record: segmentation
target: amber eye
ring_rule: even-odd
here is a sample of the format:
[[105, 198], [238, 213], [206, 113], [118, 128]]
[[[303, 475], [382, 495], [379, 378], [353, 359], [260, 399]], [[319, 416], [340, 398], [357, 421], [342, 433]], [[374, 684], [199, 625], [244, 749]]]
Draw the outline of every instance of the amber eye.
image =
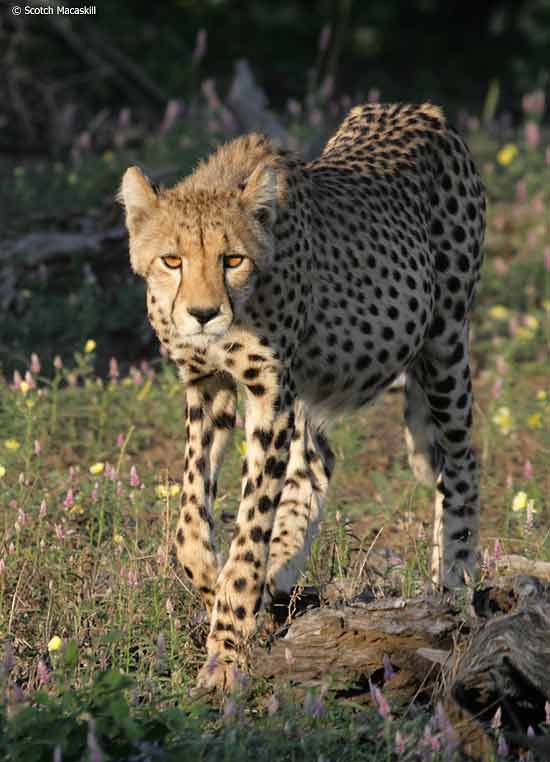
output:
[[170, 255], [162, 257], [162, 262], [170, 269], [178, 269], [181, 265], [181, 258], [176, 256]]
[[243, 261], [245, 257], [239, 256], [229, 255], [224, 257], [224, 266], [228, 268], [235, 268], [239, 266]]

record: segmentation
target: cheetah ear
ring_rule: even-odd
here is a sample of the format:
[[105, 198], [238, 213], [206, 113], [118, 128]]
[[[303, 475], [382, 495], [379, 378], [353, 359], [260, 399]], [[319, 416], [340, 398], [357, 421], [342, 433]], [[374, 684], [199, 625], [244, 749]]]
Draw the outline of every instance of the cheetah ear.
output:
[[133, 166], [127, 169], [123, 177], [117, 200], [124, 206], [126, 213], [126, 225], [130, 235], [136, 235], [157, 204], [158, 200], [151, 184], [138, 167]]
[[241, 202], [249, 209], [256, 220], [264, 227], [269, 227], [274, 224], [277, 214], [277, 202], [278, 180], [276, 171], [273, 167], [260, 164], [240, 187], [242, 191], [241, 196]]

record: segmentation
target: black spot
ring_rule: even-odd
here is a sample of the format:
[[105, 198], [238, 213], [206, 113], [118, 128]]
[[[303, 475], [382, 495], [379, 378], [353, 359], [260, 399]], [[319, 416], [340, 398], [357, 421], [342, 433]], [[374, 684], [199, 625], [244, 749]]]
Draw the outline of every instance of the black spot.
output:
[[450, 262], [448, 256], [441, 252], [437, 252], [435, 259], [435, 266], [436, 270], [440, 272], [444, 272], [448, 269]]
[[176, 537], [178, 544], [182, 545], [185, 541], [185, 538], [184, 533], [182, 528], [180, 527], [177, 531]]
[[263, 537], [263, 532], [261, 528], [262, 527], [257, 526], [252, 529], [250, 533], [250, 537], [253, 542], [261, 542]]
[[367, 369], [371, 363], [371, 359], [369, 355], [362, 355], [357, 359], [355, 367], [357, 371], [361, 371]]
[[235, 609], [235, 615], [238, 619], [242, 620], [246, 618], [246, 609], [242, 606], [240, 606]]
[[213, 418], [213, 424], [215, 428], [222, 429], [233, 430], [235, 423], [235, 416], [227, 413], [220, 413]]
[[193, 580], [193, 575], [192, 571], [189, 567], [184, 565], [184, 571], [189, 578], [189, 579]]
[[203, 412], [201, 407], [194, 406], [189, 409], [189, 421], [194, 422], [202, 420], [203, 416]]
[[254, 385], [250, 385], [247, 387], [250, 392], [255, 396], [259, 397], [264, 395], [266, 391], [265, 386], [261, 384], [258, 384]]
[[267, 431], [259, 429], [254, 430], [254, 436], [260, 443], [264, 451], [267, 451], [272, 441], [273, 435], [273, 431]]
[[234, 587], [236, 591], [240, 592], [246, 588], [246, 579], [243, 577], [238, 577], [234, 582]]
[[463, 442], [466, 437], [466, 431], [462, 429], [452, 429], [445, 432], [445, 436], [450, 442], [457, 443]]
[[440, 220], [435, 218], [432, 222], [430, 229], [430, 233], [435, 236], [440, 236], [442, 235], [444, 231], [443, 226]]
[[268, 496], [264, 495], [260, 499], [258, 506], [261, 513], [266, 513], [270, 511], [273, 507], [272, 501]]

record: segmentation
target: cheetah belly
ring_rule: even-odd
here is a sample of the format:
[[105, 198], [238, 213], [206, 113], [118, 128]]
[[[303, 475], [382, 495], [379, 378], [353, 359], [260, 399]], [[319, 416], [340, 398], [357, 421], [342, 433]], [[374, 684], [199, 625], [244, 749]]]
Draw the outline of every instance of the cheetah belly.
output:
[[[323, 418], [360, 407], [369, 403], [398, 376], [401, 371], [412, 363], [422, 344], [433, 310], [431, 288], [427, 287], [413, 296], [405, 292], [392, 309], [393, 301], [381, 302], [370, 289], [364, 292], [364, 299], [361, 303], [348, 300], [345, 315], [334, 300], [321, 321], [312, 321], [306, 340], [300, 347], [294, 365], [294, 372], [300, 396], [308, 403], [317, 417]], [[377, 306], [373, 314], [368, 310], [371, 305]]]

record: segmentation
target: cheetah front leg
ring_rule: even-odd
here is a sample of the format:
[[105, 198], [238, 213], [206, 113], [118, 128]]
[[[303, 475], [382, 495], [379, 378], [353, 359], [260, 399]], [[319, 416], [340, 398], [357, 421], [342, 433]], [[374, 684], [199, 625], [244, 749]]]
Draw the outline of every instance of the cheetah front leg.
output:
[[263, 376], [247, 387], [246, 433], [247, 451], [243, 471], [242, 499], [238, 512], [235, 531], [228, 558], [216, 584], [216, 596], [207, 644], [207, 659], [198, 676], [198, 685], [204, 688], [228, 689], [232, 684], [235, 663], [246, 668], [246, 649], [248, 640], [255, 630], [257, 614], [261, 607], [266, 577], [269, 546], [276, 509], [280, 501], [283, 480], [287, 469], [290, 442], [294, 431], [293, 394], [290, 383], [271, 366], [264, 369]]
[[186, 442], [181, 509], [176, 534], [176, 546], [178, 559], [187, 576], [198, 589], [210, 615], [214, 602], [214, 592], [219, 570], [213, 539], [213, 525], [212, 512], [223, 455], [234, 429], [237, 396], [235, 383], [227, 374], [217, 374], [186, 386], [187, 410]]
[[270, 547], [267, 588], [271, 596], [278, 592], [290, 593], [306, 563], [311, 545], [322, 517], [323, 505], [334, 463], [334, 457], [326, 438], [321, 432], [315, 431], [305, 412], [303, 403], [298, 402], [295, 409], [296, 415], [295, 431], [290, 447], [290, 456], [281, 500], [277, 510]]

